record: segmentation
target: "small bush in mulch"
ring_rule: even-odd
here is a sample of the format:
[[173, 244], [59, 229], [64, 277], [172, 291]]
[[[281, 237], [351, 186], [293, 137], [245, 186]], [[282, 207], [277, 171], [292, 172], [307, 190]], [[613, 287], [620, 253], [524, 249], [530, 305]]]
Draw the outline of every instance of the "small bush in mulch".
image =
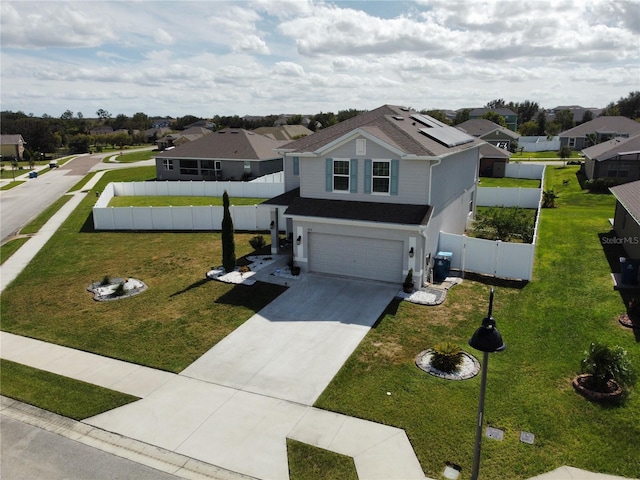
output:
[[431, 361], [432, 366], [443, 372], [449, 373], [457, 371], [462, 361], [462, 350], [456, 345], [450, 342], [444, 342], [434, 346]]

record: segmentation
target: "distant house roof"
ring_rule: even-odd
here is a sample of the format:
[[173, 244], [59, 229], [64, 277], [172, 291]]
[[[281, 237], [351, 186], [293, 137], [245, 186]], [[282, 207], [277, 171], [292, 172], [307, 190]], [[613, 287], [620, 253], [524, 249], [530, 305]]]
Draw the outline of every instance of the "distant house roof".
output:
[[471, 119], [454, 126], [457, 128], [475, 137], [482, 137], [495, 131], [498, 131], [514, 139], [518, 139], [520, 135], [489, 120], [485, 119]]
[[611, 192], [618, 201], [634, 219], [640, 226], [640, 180], [631, 182], [609, 188]]
[[585, 114], [587, 111], [591, 111], [594, 117], [598, 117], [602, 111], [602, 109], [596, 108], [577, 106], [579, 105], [572, 105], [568, 106], [558, 106], [552, 109], [554, 114], [562, 110], [570, 110], [573, 114], [573, 120], [578, 123], [582, 122]]
[[109, 134], [114, 132], [113, 127], [105, 125], [103, 125], [90, 129], [89, 134], [94, 135]]
[[589, 134], [592, 134], [597, 132], [633, 135], [640, 132], [640, 123], [623, 116], [602, 116], [565, 131], [559, 134], [560, 137], [585, 137]]
[[488, 143], [486, 143], [480, 147], [480, 158], [504, 159], [507, 160], [511, 157], [511, 152], [502, 148], [500, 148]]
[[627, 138], [618, 137], [605, 142], [600, 143], [582, 150], [582, 153], [588, 158], [592, 160], [601, 161], [607, 160], [618, 156], [635, 155], [640, 159], [640, 133]]
[[182, 158], [189, 159], [200, 158], [211, 159], [266, 160], [280, 158], [282, 157], [274, 150], [287, 142], [274, 140], [270, 138], [244, 129], [226, 128], [179, 146], [169, 152], [158, 153], [157, 158]]
[[469, 117], [480, 117], [489, 112], [494, 112], [502, 116], [515, 116], [516, 114], [511, 110], [507, 108], [477, 108], [469, 110]]
[[375, 109], [361, 114], [321, 130], [313, 134], [285, 145], [281, 150], [296, 152], [316, 152], [330, 145], [344, 136], [358, 129], [364, 134], [375, 138], [400, 151], [404, 155], [427, 156], [440, 156], [472, 148], [476, 148], [483, 142], [452, 127], [443, 124], [432, 118], [407, 108], [389, 105], [385, 105]]
[[284, 140], [291, 141], [303, 136], [314, 134], [311, 130], [302, 125], [284, 125], [277, 127], [260, 127], [252, 131], [256, 133], [267, 136], [276, 140]]
[[25, 144], [24, 140], [21, 134], [4, 134], [0, 135], [0, 144], [5, 145], [16, 145]]

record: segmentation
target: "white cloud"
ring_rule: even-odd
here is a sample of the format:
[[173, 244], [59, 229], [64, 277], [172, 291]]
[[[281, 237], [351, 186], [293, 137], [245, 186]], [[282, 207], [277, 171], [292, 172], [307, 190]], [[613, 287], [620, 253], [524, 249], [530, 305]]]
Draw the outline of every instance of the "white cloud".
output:
[[165, 45], [170, 45], [174, 43], [174, 40], [171, 34], [170, 34], [163, 29], [162, 28], [158, 28], [155, 32], [154, 36], [154, 40], [158, 43]]

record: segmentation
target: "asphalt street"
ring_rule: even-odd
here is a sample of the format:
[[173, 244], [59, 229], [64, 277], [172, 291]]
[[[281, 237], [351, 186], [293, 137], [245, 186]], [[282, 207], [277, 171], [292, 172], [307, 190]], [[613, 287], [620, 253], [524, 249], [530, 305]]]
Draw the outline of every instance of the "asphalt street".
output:
[[0, 448], [2, 460], [0, 464], [0, 477], [4, 480], [24, 480], [31, 479], [54, 480], [104, 480], [125, 479], [148, 480], [172, 480], [180, 478], [100, 450], [8, 417], [0, 414], [0, 429], [2, 433]]
[[99, 154], [78, 157], [64, 165], [46, 172], [33, 179], [29, 179], [23, 184], [18, 187], [0, 192], [0, 243], [3, 243], [18, 232], [20, 228], [24, 226], [59, 198], [79, 181], [97, 164], [107, 155]]

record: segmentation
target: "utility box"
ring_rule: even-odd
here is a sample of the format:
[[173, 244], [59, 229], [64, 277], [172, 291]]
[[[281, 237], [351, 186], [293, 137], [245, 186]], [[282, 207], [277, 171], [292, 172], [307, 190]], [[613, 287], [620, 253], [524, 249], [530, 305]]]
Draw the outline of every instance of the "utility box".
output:
[[638, 282], [638, 276], [640, 261], [628, 259], [624, 257], [620, 257], [620, 264], [621, 280], [622, 284], [629, 285], [636, 285]]
[[452, 256], [453, 254], [450, 252], [439, 251], [434, 258], [434, 276], [436, 281], [443, 281], [449, 276]]

